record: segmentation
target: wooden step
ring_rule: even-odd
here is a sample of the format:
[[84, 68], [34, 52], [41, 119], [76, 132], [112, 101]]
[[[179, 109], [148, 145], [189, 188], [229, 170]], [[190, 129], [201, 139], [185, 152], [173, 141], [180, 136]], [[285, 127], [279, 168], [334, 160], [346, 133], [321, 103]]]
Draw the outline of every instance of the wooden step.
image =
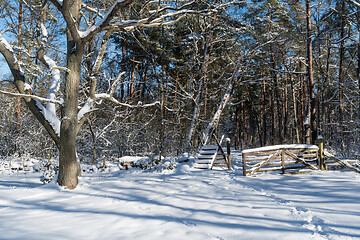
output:
[[200, 151], [199, 154], [202, 155], [213, 155], [218, 151], [214, 150], [210, 150], [212, 151], [208, 150], [206, 151]]
[[216, 160], [214, 164], [226, 164], [226, 161], [224, 160]]
[[209, 169], [210, 168], [210, 164], [200, 164], [196, 163], [192, 166], [195, 168], [200, 169]]
[[212, 160], [202, 159], [200, 159], [196, 161], [196, 163], [203, 164], [211, 164]]
[[198, 159], [213, 159], [213, 156], [215, 155], [200, 155], [199, 154]]
[[204, 146], [200, 149], [203, 150], [218, 150], [218, 146], [216, 145], [207, 145], [205, 146]]
[[222, 166], [227, 167], [227, 164], [223, 163], [217, 163], [213, 165], [216, 166]]

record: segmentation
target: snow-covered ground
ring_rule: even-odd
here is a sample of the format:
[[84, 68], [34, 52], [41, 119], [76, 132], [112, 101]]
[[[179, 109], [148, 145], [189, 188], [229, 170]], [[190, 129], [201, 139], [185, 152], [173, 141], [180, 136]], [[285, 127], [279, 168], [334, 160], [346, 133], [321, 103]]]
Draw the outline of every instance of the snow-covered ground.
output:
[[317, 172], [296, 175], [262, 174], [255, 177], [242, 177], [239, 158], [235, 157], [234, 170], [195, 170], [188, 164], [180, 164], [175, 170], [155, 171], [145, 171], [133, 168], [126, 171], [122, 170], [107, 172], [84, 173], [77, 188], [71, 191], [60, 188], [53, 182], [43, 185], [40, 181], [41, 172], [10, 172], [4, 169], [0, 172], [0, 239], [162, 239], [290, 239], [360, 239], [360, 175], [354, 172]]

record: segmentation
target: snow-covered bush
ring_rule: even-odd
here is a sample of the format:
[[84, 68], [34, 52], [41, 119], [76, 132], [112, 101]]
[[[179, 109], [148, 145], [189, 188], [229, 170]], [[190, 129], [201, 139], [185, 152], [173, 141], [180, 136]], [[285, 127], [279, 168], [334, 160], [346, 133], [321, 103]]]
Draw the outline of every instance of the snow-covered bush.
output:
[[156, 171], [171, 170], [175, 169], [177, 165], [176, 158], [170, 157], [161, 157], [158, 155], [155, 156], [147, 158], [142, 158], [136, 161], [134, 161], [132, 167], [135, 167], [151, 171]]

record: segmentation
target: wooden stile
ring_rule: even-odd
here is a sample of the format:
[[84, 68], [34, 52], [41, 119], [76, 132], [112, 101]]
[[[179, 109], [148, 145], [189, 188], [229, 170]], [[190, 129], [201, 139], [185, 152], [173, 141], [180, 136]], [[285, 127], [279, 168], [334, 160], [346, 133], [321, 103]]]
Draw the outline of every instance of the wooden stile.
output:
[[213, 167], [219, 167], [223, 169], [226, 168], [230, 169], [231, 168], [230, 151], [230, 142], [227, 143], [227, 153], [226, 155], [221, 145], [222, 142], [224, 138], [224, 136], [223, 135], [219, 142], [215, 134], [213, 137], [215, 139], [216, 145], [208, 145], [202, 146], [201, 150], [199, 151], [198, 158], [195, 163], [194, 166], [195, 168], [204, 169], [213, 169]]

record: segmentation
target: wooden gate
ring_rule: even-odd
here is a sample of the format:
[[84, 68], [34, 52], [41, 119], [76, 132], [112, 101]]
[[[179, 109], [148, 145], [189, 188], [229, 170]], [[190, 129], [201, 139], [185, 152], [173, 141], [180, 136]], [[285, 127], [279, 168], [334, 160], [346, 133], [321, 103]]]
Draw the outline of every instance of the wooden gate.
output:
[[301, 169], [307, 168], [313, 170], [319, 170], [318, 152], [319, 148], [315, 145], [294, 144], [292, 145], [277, 145], [273, 146], [250, 149], [242, 151], [243, 171], [243, 176], [250, 176], [258, 172], [280, 171], [283, 173], [297, 173]]

